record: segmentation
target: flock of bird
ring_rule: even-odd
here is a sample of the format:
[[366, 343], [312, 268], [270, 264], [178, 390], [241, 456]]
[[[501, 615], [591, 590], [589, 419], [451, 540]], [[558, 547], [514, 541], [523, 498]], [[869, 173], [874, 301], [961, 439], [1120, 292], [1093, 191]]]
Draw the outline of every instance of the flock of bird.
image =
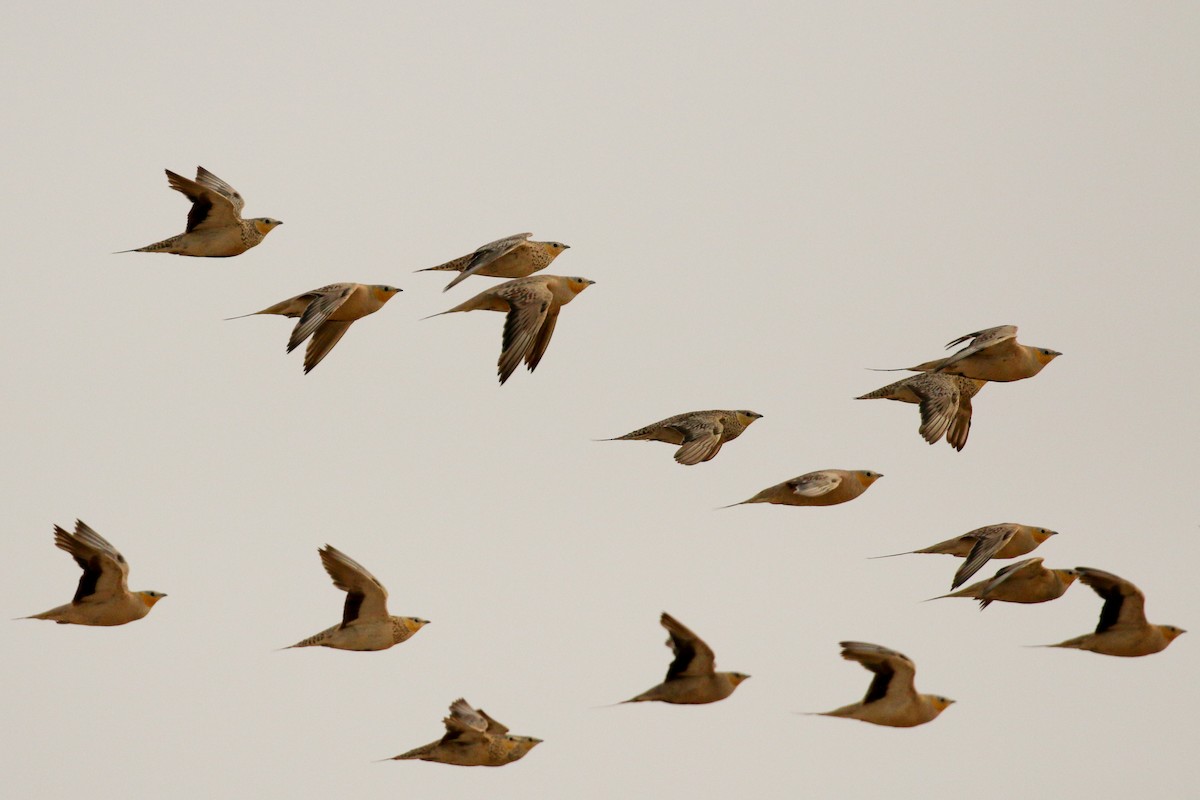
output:
[[[523, 361], [532, 372], [545, 355], [561, 309], [594, 282], [584, 278], [540, 275], [569, 245], [532, 240], [524, 233], [486, 244], [467, 255], [423, 271], [456, 271], [445, 292], [473, 275], [509, 279], [441, 313], [495, 310], [506, 314], [497, 374], [502, 385]], [[918, 373], [864, 395], [858, 399], [889, 399], [919, 405], [921, 435], [930, 445], [944, 438], [956, 451], [965, 448], [972, 420], [971, 400], [985, 385], [1031, 379], [1061, 353], [1017, 343], [1017, 327], [1008, 325], [977, 331], [949, 342], [947, 348], [966, 345], [954, 354], [905, 369]], [[973, 597], [983, 609], [995, 602], [1042, 603], [1061, 597], [1077, 579], [1094, 590], [1104, 601], [1095, 631], [1047, 647], [1079, 649], [1112, 656], [1143, 656], [1164, 650], [1184, 630], [1146, 621], [1143, 592], [1122, 577], [1093, 568], [1046, 569], [1041, 558], [1030, 558], [1002, 568], [992, 577], [941, 597]], [[114, 626], [144, 618], [165, 593], [128, 590], [129, 563], [114, 546], [80, 520], [73, 532], [54, 526], [55, 544], [73, 557], [83, 572], [72, 602], [31, 617], [66, 624]], [[269, 218], [242, 219], [243, 197], [226, 182], [199, 166], [194, 182], [167, 169], [168, 184], [192, 201], [185, 232], [134, 251], [202, 257], [232, 257], [258, 245], [281, 221]], [[386, 588], [363, 565], [328, 544], [318, 554], [335, 587], [346, 593], [342, 621], [295, 644], [293, 648], [317, 646], [358, 651], [385, 650], [414, 636], [428, 620], [388, 614]], [[931, 721], [955, 701], [915, 691], [915, 664], [901, 653], [873, 643], [841, 641], [841, 657], [857, 662], [874, 675], [863, 700], [822, 714], [895, 727], [911, 727]], [[253, 313], [298, 317], [286, 347], [289, 353], [308, 340], [304, 361], [305, 374], [323, 360], [355, 321], [379, 310], [401, 290], [393, 286], [335, 283], [295, 296]], [[442, 738], [394, 757], [465, 766], [500, 766], [524, 757], [541, 739], [510, 734], [505, 726], [460, 698], [451, 703]], [[716, 671], [714, 651], [692, 631], [666, 612], [660, 618], [674, 656], [663, 682], [624, 702], [712, 703], [729, 697], [748, 674]], [[763, 415], [747, 410], [706, 410], [675, 415], [613, 439], [660, 441], [678, 446], [674, 460], [687, 467], [709, 461]], [[1056, 533], [1041, 527], [1007, 523], [986, 526], [910, 553], [947, 554], [964, 559], [950, 586], [956, 590], [992, 559], [1010, 559], [1030, 553]], [[811, 472], [762, 490], [743, 502], [825, 507], [855, 500], [882, 476], [874, 471], [828, 469]]]

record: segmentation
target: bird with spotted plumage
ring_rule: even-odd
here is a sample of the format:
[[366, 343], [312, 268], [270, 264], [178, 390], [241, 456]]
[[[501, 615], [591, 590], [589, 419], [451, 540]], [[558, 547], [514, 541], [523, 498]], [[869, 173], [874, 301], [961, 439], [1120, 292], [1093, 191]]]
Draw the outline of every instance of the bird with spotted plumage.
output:
[[460, 273], [442, 290], [446, 291], [472, 275], [508, 278], [526, 277], [546, 268], [569, 246], [560, 242], [529, 240], [533, 233], [519, 233], [481, 246], [471, 253], [442, 264], [416, 271], [456, 271]]
[[709, 410], [682, 413], [651, 424], [627, 434], [603, 441], [658, 441], [680, 446], [673, 458], [682, 465], [694, 465], [714, 459], [724, 444], [737, 438], [754, 422], [763, 416], [759, 413], [747, 410]]
[[419, 760], [458, 766], [476, 766], [497, 767], [509, 764], [522, 758], [543, 740], [533, 737], [508, 734], [509, 729], [482, 710], [473, 708], [462, 697], [451, 703], [449, 716], [442, 719], [447, 731], [441, 739], [384, 760]]
[[903, 379], [861, 396], [855, 399], [888, 399], [918, 405], [921, 422], [918, 432], [931, 445], [945, 437], [946, 443], [959, 452], [965, 447], [971, 426], [973, 413], [972, 399], [987, 381], [937, 373], [923, 373]]
[[1098, 624], [1094, 632], [1044, 647], [1076, 649], [1117, 657], [1138, 657], [1161, 652], [1186, 631], [1174, 625], [1150, 624], [1145, 616], [1145, 597], [1142, 591], [1132, 583], [1114, 574], [1093, 568], [1076, 567], [1080, 581], [1094, 590], [1104, 601]]
[[239, 255], [261, 243], [272, 230], [283, 223], [279, 220], [267, 217], [243, 219], [241, 215], [245, 200], [233, 187], [200, 165], [194, 181], [165, 169], [170, 187], [184, 194], [192, 203], [184, 233], [143, 247], [121, 252], [143, 252], [166, 253], [185, 256], [223, 258]]
[[502, 343], [502, 350], [497, 369], [500, 383], [504, 384], [523, 360], [530, 372], [535, 370], [544, 356], [554, 331], [561, 308], [595, 282], [586, 278], [542, 275], [515, 279], [491, 288], [448, 310], [431, 316], [478, 310], [500, 311], [506, 314]]
[[158, 591], [146, 590], [130, 592], [127, 583], [129, 564], [118, 550], [84, 522], [77, 519], [73, 533], [54, 525], [55, 545], [70, 554], [83, 571], [75, 595], [70, 603], [24, 618], [47, 620], [59, 623], [95, 626], [117, 626], [141, 619], [166, 595]]
[[816, 715], [854, 719], [888, 727], [914, 727], [934, 720], [955, 701], [942, 696], [918, 693], [915, 688], [915, 663], [902, 653], [874, 644], [844, 640], [841, 644], [843, 659], [857, 662], [875, 675], [865, 696], [861, 701], [827, 712], [821, 712]]
[[693, 632], [664, 611], [660, 618], [660, 624], [670, 633], [666, 643], [673, 651], [674, 657], [663, 682], [622, 703], [657, 701], [673, 704], [707, 704], [728, 698], [740, 684], [750, 676], [740, 672], [719, 672], [715, 670], [715, 655], [711, 648]]
[[340, 340], [352, 323], [379, 310], [402, 289], [386, 285], [368, 285], [357, 283], [334, 283], [298, 295], [259, 311], [227, 319], [237, 319], [258, 315], [279, 315], [299, 318], [288, 341], [287, 352], [290, 353], [311, 336], [304, 358], [304, 373], [307, 374], [319, 364]]
[[352, 651], [381, 651], [408, 640], [430, 621], [416, 617], [390, 615], [387, 608], [387, 589], [364, 566], [329, 544], [318, 550], [323, 565], [336, 587], [346, 593], [342, 622], [305, 639], [285, 649], [319, 646]]

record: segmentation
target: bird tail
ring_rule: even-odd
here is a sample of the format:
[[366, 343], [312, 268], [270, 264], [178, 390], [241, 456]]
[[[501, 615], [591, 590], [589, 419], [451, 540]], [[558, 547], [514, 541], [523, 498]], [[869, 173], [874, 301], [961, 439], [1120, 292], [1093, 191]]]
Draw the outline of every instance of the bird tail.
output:
[[462, 271], [466, 266], [472, 256], [463, 256], [433, 267], [416, 270], [413, 272], [436, 271]]
[[[868, 560], [873, 560], [885, 558], [895, 557], [904, 555], [913, 554], [920, 551], [907, 551], [903, 552], [872, 557], [868, 557]], [[930, 599], [936, 599], [935, 597]]]

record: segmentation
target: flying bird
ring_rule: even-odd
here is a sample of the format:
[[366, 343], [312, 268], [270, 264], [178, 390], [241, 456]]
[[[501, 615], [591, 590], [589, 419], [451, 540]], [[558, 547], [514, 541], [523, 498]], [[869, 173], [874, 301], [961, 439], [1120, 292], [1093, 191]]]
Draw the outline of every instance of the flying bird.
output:
[[90, 527], [78, 519], [73, 534], [56, 525], [54, 529], [56, 546], [70, 554], [83, 571], [72, 602], [26, 618], [52, 620], [60, 624], [74, 624], [100, 626], [122, 625], [145, 617], [156, 603], [167, 595], [156, 591], [144, 591], [130, 592], [127, 585], [129, 566], [122, 554]]
[[544, 355], [552, 336], [561, 307], [595, 282], [584, 278], [543, 275], [520, 278], [506, 282], [483, 292], [453, 308], [432, 316], [477, 310], [499, 311], [506, 313], [501, 355], [498, 362], [499, 383], [504, 384], [523, 360], [532, 373]]
[[682, 465], [694, 465], [713, 459], [724, 444], [740, 436], [750, 424], [763, 416], [759, 413], [746, 410], [710, 410], [683, 413], [676, 415], [607, 441], [640, 440], [658, 441], [681, 446], [675, 453], [675, 460]]
[[972, 421], [972, 399], [987, 381], [939, 373], [923, 373], [900, 380], [855, 399], [887, 399], [918, 404], [921, 421], [919, 433], [930, 444], [934, 444], [944, 436], [948, 444], [960, 452], [965, 447]]
[[624, 702], [629, 703], [651, 701], [659, 701], [674, 704], [706, 704], [721, 700], [731, 695], [740, 683], [751, 676], [738, 672], [715, 672], [715, 655], [711, 648], [694, 633], [664, 611], [659, 621], [669, 634], [666, 644], [671, 648], [675, 656], [662, 683]]
[[1104, 601], [1096, 631], [1048, 647], [1079, 649], [1112, 656], [1129, 657], [1144, 656], [1162, 651], [1176, 638], [1187, 631], [1172, 625], [1149, 624], [1144, 611], [1145, 597], [1141, 590], [1130, 582], [1113, 574], [1092, 568], [1077, 567], [1081, 582], [1092, 588]]
[[966, 377], [984, 381], [1009, 382], [1035, 377], [1048, 363], [1062, 353], [1050, 349], [1021, 345], [1016, 341], [1017, 325], [1004, 325], [978, 331], [960, 337], [945, 345], [949, 349], [970, 340], [968, 346], [948, 357], [927, 362], [906, 369], [913, 371], [941, 373]]
[[192, 203], [185, 232], [147, 246], [124, 252], [156, 252], [199, 257], [229, 257], [238, 255], [262, 242], [267, 234], [283, 222], [267, 217], [248, 219], [240, 217], [245, 200], [233, 187], [200, 165], [194, 181], [165, 169], [170, 187], [184, 194]]
[[447, 732], [441, 739], [386, 760], [421, 760], [461, 766], [502, 766], [522, 758], [543, 740], [526, 736], [508, 735], [509, 729], [489, 716], [481, 709], [474, 709], [464, 699], [460, 698], [450, 705], [450, 716], [443, 718]]
[[255, 315], [272, 314], [299, 318], [287, 344], [287, 353], [291, 352], [311, 336], [304, 358], [304, 373], [310, 372], [340, 340], [353, 322], [377, 311], [402, 290], [388, 285], [368, 285], [356, 283], [334, 283], [293, 297], [262, 310], [230, 319], [236, 319]]
[[442, 291], [446, 291], [472, 275], [508, 278], [522, 278], [546, 268], [564, 249], [569, 249], [569, 245], [552, 241], [530, 241], [531, 233], [520, 233], [481, 246], [472, 253], [437, 266], [416, 271], [456, 271], [461, 272]]
[[429, 622], [421, 618], [389, 615], [386, 602], [388, 594], [381, 582], [356, 561], [329, 544], [318, 551], [324, 566], [336, 587], [346, 593], [342, 622], [301, 641], [287, 649], [303, 647], [320, 646], [353, 651], [373, 651], [384, 650], [407, 640]]
[[968, 580], [991, 558], [1008, 559], [1027, 554], [1057, 532], [1049, 529], [1013, 523], [1002, 523], [982, 527], [922, 549], [880, 556], [873, 558], [885, 558], [911, 554], [947, 554], [966, 559], [955, 573], [951, 588], [956, 589]]
[[917, 693], [914, 685], [915, 665], [909, 658], [900, 653], [878, 645], [861, 642], [845, 641], [840, 643], [843, 658], [857, 662], [873, 673], [874, 677], [863, 700], [819, 715], [855, 719], [875, 724], [894, 727], [912, 727], [932, 721], [955, 701], [941, 696]]
[[981, 611], [994, 601], [1027, 604], [1047, 602], [1061, 597], [1080, 575], [1075, 569], [1048, 569], [1042, 566], [1044, 559], [1035, 557], [1009, 565], [999, 570], [992, 578], [977, 582], [959, 591], [932, 599], [959, 597], [978, 599]]
[[755, 503], [767, 503], [800, 506], [828, 506], [847, 502], [856, 498], [868, 489], [882, 475], [874, 471], [829, 469], [808, 473], [763, 490], [747, 500], [732, 505]]

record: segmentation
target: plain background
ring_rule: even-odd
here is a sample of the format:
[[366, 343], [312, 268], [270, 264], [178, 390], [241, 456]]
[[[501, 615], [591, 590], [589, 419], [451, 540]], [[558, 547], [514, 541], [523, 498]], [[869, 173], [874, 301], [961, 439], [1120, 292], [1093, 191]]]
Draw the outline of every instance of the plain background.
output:
[[[1181, 797], [1195, 790], [1196, 632], [1154, 657], [1128, 660], [1026, 647], [1092, 630], [1102, 603], [1086, 586], [1039, 607], [920, 600], [947, 591], [957, 560], [937, 555], [867, 561], [1005, 520], [1060, 530], [1038, 553], [1052, 566], [1097, 566], [1131, 579], [1147, 592], [1150, 621], [1197, 628], [1196, 400], [1199, 14], [1194, 3], [1027, 3], [355, 4], [309, 12], [294, 4], [8, 4], [3, 12], [4, 194], [4, 568], [0, 608], [12, 618], [69, 600], [79, 571], [52, 543], [51, 526], [84, 518], [132, 562], [131, 586], [170, 594], [143, 622], [109, 630], [12, 621], [5, 636], [3, 772], [9, 797], [799, 797]], [[477, 277], [443, 296], [446, 273], [411, 274], [523, 229], [573, 245], [548, 271], [597, 281], [565, 310], [539, 372], [495, 382], [502, 316], [482, 313], [419, 321], [495, 283]], [[851, 399], [900, 375], [865, 371], [929, 360], [958, 334], [1017, 323], [1022, 341], [1065, 353], [1033, 380], [984, 388], [966, 451], [920, 441], [916, 407]], [[260, 247], [229, 260], [114, 253], [181, 232], [188, 203], [166, 186], [163, 167], [189, 175], [202, 163], [247, 197], [246, 214], [285, 220]], [[279, 649], [339, 620], [342, 602], [315, 554], [328, 541], [363, 562], [391, 589], [391, 611], [434, 620], [412, 640], [383, 654]], [[335, 280], [396, 284], [406, 291], [356, 326], [312, 375], [283, 352], [291, 322], [272, 317], [222, 321]], [[871, 675], [837, 656], [845, 637], [893, 646], [917, 661], [917, 688], [959, 700], [932, 725], [900, 731], [792, 713], [826, 710], [861, 698]], [[714, 646], [720, 667], [754, 675], [732, 698], [707, 707], [606, 707], [660, 681], [671, 658], [656, 618], [668, 609]], [[446, 706], [459, 695], [544, 745], [504, 770], [468, 770], [423, 763], [370, 763], [440, 737]], [[594, 442], [685, 410], [747, 407], [766, 415], [710, 464], [680, 468], [666, 444]], [[834, 508], [719, 507], [806, 471], [869, 468], [886, 476], [856, 502]]]

